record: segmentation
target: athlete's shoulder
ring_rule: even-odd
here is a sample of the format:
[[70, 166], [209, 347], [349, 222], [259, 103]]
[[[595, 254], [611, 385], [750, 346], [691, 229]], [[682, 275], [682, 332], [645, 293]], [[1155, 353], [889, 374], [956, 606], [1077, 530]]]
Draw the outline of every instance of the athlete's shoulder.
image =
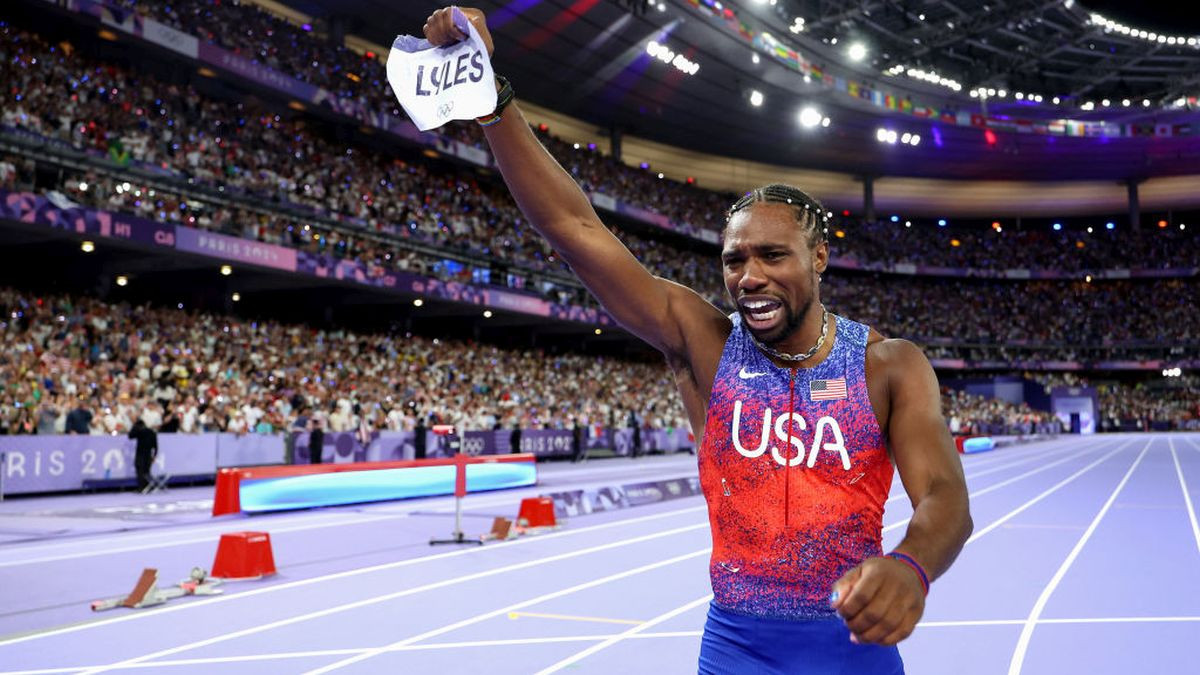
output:
[[867, 359], [884, 368], [890, 374], [899, 374], [932, 368], [921, 347], [906, 339], [898, 338], [889, 338], [871, 328], [867, 344]]

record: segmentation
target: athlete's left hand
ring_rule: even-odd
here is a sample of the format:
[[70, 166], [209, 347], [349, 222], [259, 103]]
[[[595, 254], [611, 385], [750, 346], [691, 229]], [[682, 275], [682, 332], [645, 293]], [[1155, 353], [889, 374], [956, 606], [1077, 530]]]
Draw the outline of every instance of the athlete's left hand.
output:
[[925, 604], [924, 588], [914, 570], [898, 560], [886, 557], [874, 557], [851, 569], [834, 584], [831, 602], [851, 631], [851, 641], [862, 644], [895, 645], [909, 636], [922, 616]]

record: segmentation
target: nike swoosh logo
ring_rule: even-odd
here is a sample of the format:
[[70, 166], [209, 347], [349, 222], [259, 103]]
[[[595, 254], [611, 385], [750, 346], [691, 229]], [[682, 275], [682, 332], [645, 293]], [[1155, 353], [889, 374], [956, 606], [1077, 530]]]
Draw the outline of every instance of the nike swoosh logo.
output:
[[738, 373], [739, 378], [744, 379], [750, 379], [761, 376], [766, 375], [766, 372], [755, 372], [757, 373], [748, 372], [744, 366]]

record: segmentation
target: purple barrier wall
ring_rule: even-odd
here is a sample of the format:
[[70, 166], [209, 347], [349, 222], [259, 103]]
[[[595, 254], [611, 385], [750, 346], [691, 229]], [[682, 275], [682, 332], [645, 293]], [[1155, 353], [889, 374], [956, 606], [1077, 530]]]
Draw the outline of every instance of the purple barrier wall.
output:
[[[5, 456], [2, 475], [4, 493], [11, 494], [75, 490], [82, 489], [84, 480], [135, 478], [134, 459], [134, 442], [122, 436], [55, 435], [51, 436], [9, 436], [0, 441], [0, 450]], [[160, 452], [151, 471], [157, 475], [190, 476], [214, 475], [216, 470], [216, 438], [211, 435], [160, 434], [158, 438]]]
[[229, 433], [215, 434], [216, 444], [216, 467], [252, 466], [284, 463], [285, 457], [284, 437], [280, 435], [256, 434], [238, 435]]

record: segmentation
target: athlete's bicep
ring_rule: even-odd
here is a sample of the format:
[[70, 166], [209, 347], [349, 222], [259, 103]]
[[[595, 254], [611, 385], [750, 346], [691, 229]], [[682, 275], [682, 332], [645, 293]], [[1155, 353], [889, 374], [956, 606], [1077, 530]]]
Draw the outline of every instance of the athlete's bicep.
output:
[[711, 304], [687, 287], [652, 275], [633, 255], [617, 237], [596, 220], [577, 229], [569, 241], [559, 247], [559, 251], [574, 272], [610, 315], [624, 328], [665, 353], [686, 357], [687, 347], [686, 325], [699, 318], [711, 320], [715, 315], [724, 316]]
[[940, 390], [936, 376], [928, 360], [917, 346], [905, 340], [887, 340], [889, 367], [888, 381], [890, 410], [887, 430], [894, 460], [905, 488], [915, 508], [921, 499], [940, 487], [955, 489], [964, 484], [961, 464], [941, 410]]

